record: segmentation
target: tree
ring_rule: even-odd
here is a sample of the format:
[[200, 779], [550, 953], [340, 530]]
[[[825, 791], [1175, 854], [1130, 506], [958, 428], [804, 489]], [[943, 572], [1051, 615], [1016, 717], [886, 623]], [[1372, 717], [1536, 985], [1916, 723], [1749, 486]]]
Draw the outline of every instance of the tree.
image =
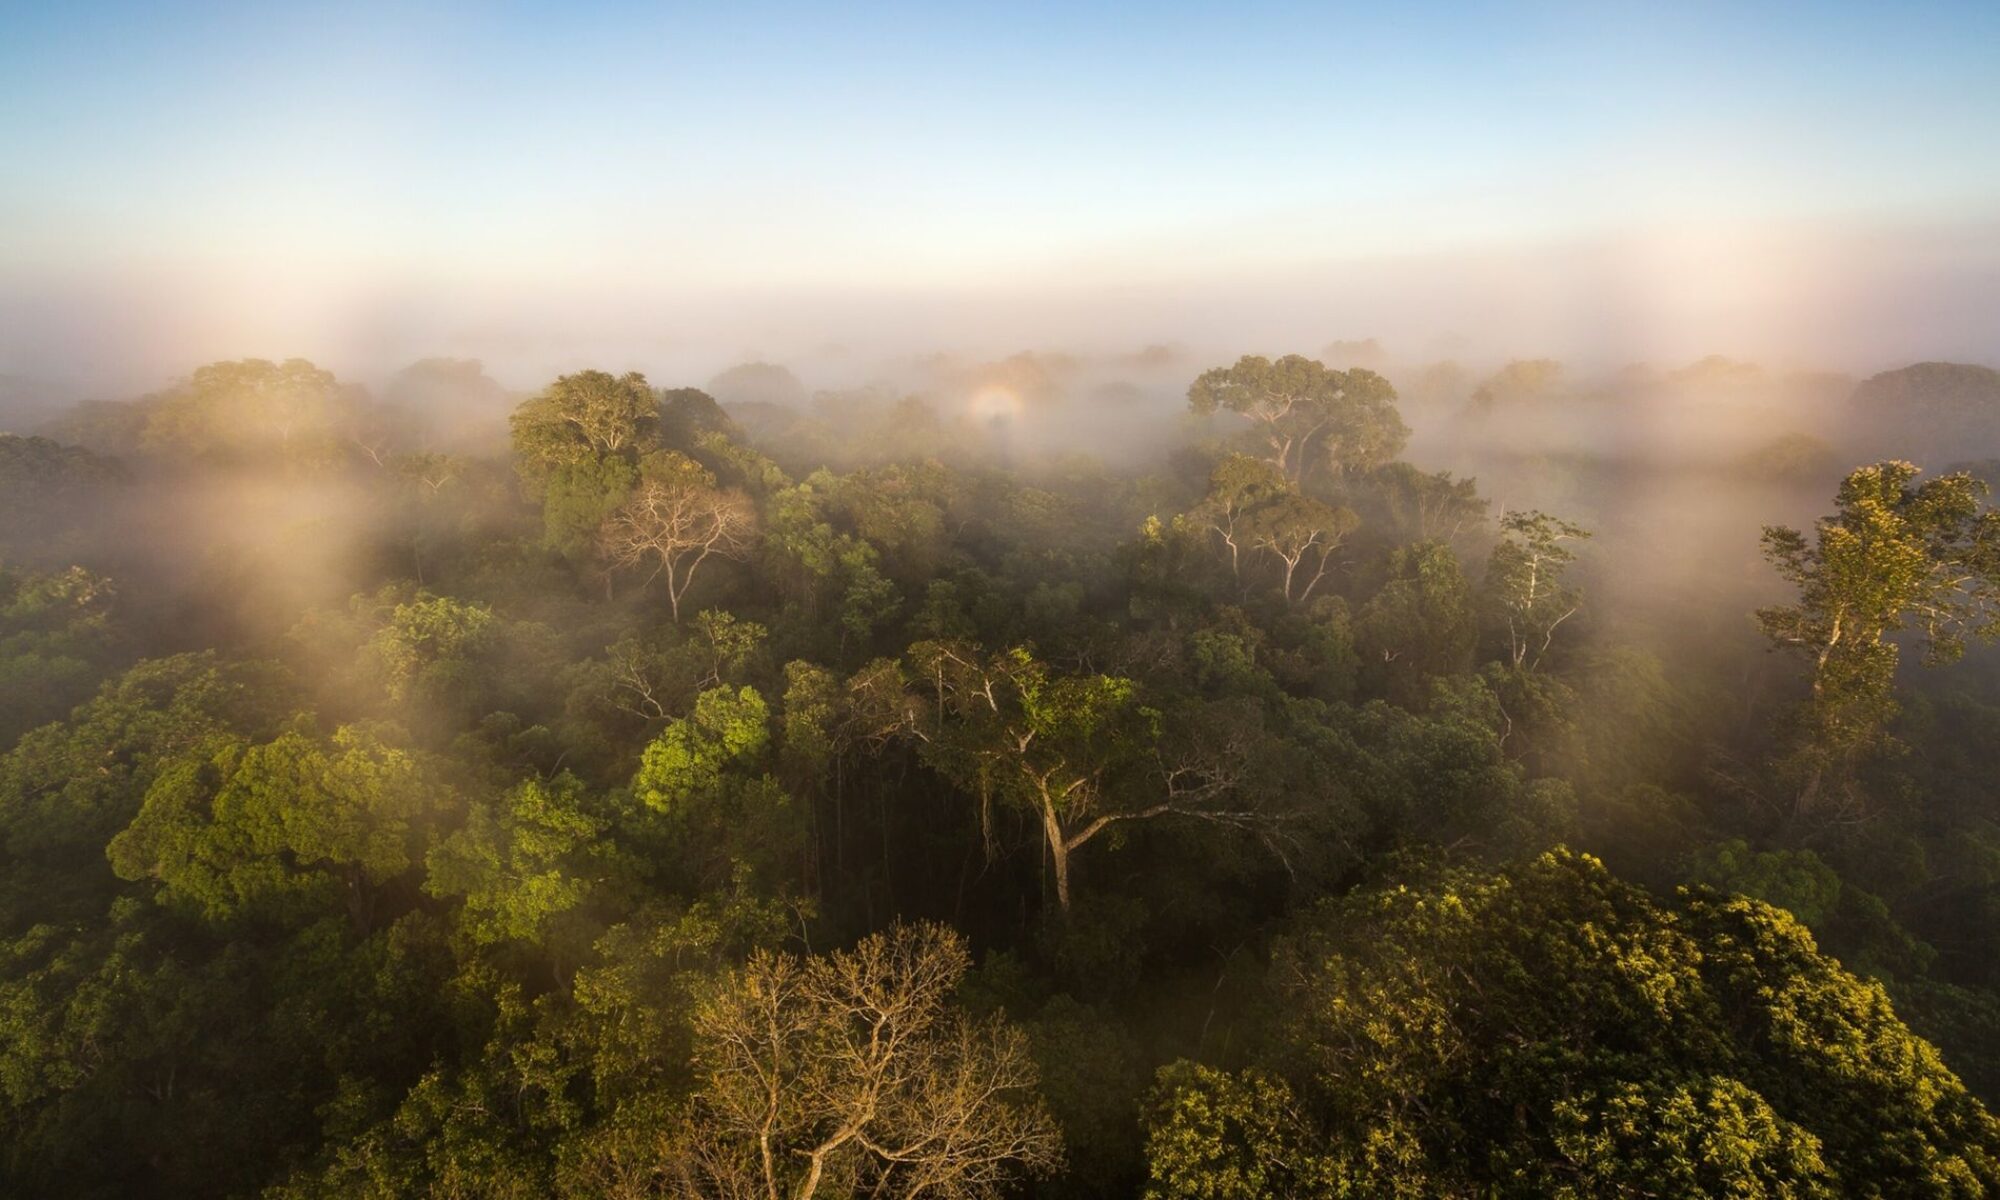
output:
[[1204, 417], [1225, 409], [1250, 421], [1271, 465], [1294, 484], [1304, 481], [1317, 470], [1325, 470], [1337, 478], [1350, 471], [1369, 469], [1395, 459], [1407, 440], [1408, 430], [1395, 410], [1395, 391], [1384, 378], [1369, 370], [1336, 371], [1297, 354], [1275, 360], [1246, 355], [1233, 366], [1206, 371], [1191, 385], [1188, 395], [1191, 411]]
[[[1440, 541], [1459, 549], [1461, 539], [1484, 526], [1489, 502], [1478, 496], [1474, 478], [1454, 478], [1450, 471], [1427, 473], [1405, 462], [1393, 462], [1380, 467], [1369, 476], [1368, 486], [1386, 524], [1397, 530], [1399, 541]], [[1371, 522], [1377, 519], [1370, 508]]]
[[77, 446], [61, 444], [46, 437], [27, 437], [0, 432], [0, 510], [8, 513], [8, 520], [0, 525], [0, 560], [47, 562], [56, 555], [67, 557], [76, 532], [90, 529], [92, 522], [132, 479], [119, 461]]
[[649, 445], [658, 423], [658, 399], [642, 374], [630, 372], [618, 377], [602, 371], [590, 370], [560, 377], [542, 393], [520, 405], [510, 419], [517, 468], [531, 488], [537, 490], [557, 467], [615, 455], [632, 456]]
[[896, 729], [918, 740], [925, 760], [980, 800], [982, 829], [991, 840], [993, 802], [1019, 804], [1037, 817], [1051, 865], [1059, 908], [1067, 915], [1072, 905], [1072, 858], [1078, 850], [1122, 823], [1176, 814], [1238, 827], [1259, 828], [1274, 818], [1250, 808], [1235, 786], [1248, 745], [1242, 743], [1161, 745], [1162, 713], [1143, 704], [1134, 681], [1109, 675], [1057, 673], [1024, 648], [988, 657], [965, 644], [929, 642], [911, 646], [909, 691], [900, 671], [871, 668], [856, 679], [857, 708], [875, 711], [878, 727]]
[[1576, 554], [1563, 543], [1590, 537], [1584, 528], [1537, 511], [1525, 510], [1505, 514], [1500, 521], [1503, 536], [1488, 560], [1485, 584], [1486, 600], [1503, 632], [1505, 664], [1518, 672], [1536, 671], [1554, 639], [1555, 631], [1581, 608], [1580, 593], [1562, 583], [1562, 574]]
[[471, 808], [466, 825], [443, 840], [427, 855], [424, 890], [431, 895], [464, 898], [463, 926], [482, 945], [510, 940], [538, 945], [551, 925], [583, 902], [595, 880], [586, 859], [593, 843], [605, 830], [606, 823], [585, 810], [581, 783], [567, 772], [550, 781], [526, 780], [493, 805], [477, 804]]
[[660, 393], [657, 414], [657, 427], [660, 443], [665, 447], [691, 454], [706, 439], [718, 436], [726, 440], [740, 437], [740, 431], [713, 396], [697, 388], [684, 387], [664, 390]]
[[1910, 629], [1921, 635], [1927, 665], [1947, 664], [1962, 656], [1968, 639], [1991, 640], [2000, 635], [2000, 512], [1985, 505], [1986, 486], [1966, 473], [1949, 474], [1916, 486], [1919, 467], [1894, 460], [1856, 469], [1840, 486], [1835, 514], [1816, 523], [1813, 537], [1782, 525], [1764, 529], [1764, 554], [1798, 593], [1797, 602], [1758, 610], [1757, 622], [1774, 645], [1808, 658], [1810, 694], [1800, 715], [1798, 741], [1787, 769], [1798, 781], [1795, 812], [1812, 810], [1831, 785], [1845, 796], [1858, 758], [1883, 744], [1886, 727], [1897, 711], [1892, 688], [1900, 651], [1889, 636]]
[[1965, 458], [1969, 447], [1992, 447], [2000, 422], [2000, 371], [1988, 366], [1941, 362], [1924, 362], [1877, 374], [1856, 386], [1846, 406], [1854, 435], [1873, 453], [1919, 458], [1933, 455]]
[[998, 1196], [1018, 1174], [1048, 1172], [1060, 1159], [1060, 1135], [1032, 1091], [1037, 1077], [1025, 1036], [999, 1017], [975, 1021], [949, 1003], [970, 961], [961, 936], [939, 925], [902, 925], [864, 939], [852, 950], [808, 959], [761, 951], [701, 1005], [694, 1017], [699, 1084], [684, 1117], [658, 1137], [660, 1192], [689, 1200], [759, 1196], [806, 1200], [820, 1196], [943, 1197], [967, 1200]]
[[158, 775], [222, 735], [268, 736], [295, 699], [290, 688], [278, 686], [269, 664], [224, 664], [211, 654], [192, 654], [141, 662], [105, 685], [64, 722], [30, 730], [0, 761], [0, 933], [15, 933], [37, 924], [74, 924], [99, 915], [120, 888], [105, 855], [105, 843], [134, 820]]
[[799, 876], [803, 861], [805, 832], [802, 809], [768, 771], [771, 725], [768, 705], [760, 693], [748, 686], [737, 689], [719, 687], [702, 692], [689, 716], [670, 722], [646, 748], [632, 783], [632, 794], [657, 817], [653, 824], [667, 834], [658, 853], [683, 867], [683, 876], [698, 886], [714, 887], [743, 872], [771, 887]]
[[1232, 579], [1241, 587], [1246, 553], [1267, 554], [1278, 566], [1280, 591], [1288, 604], [1306, 601], [1330, 568], [1333, 553], [1359, 522], [1354, 512], [1301, 495], [1276, 466], [1248, 455], [1230, 453], [1212, 471], [1208, 497], [1176, 521], [1177, 528], [1216, 540], [1227, 553]]
[[732, 366], [708, 381], [707, 390], [723, 402], [734, 405], [770, 405], [796, 409], [803, 407], [808, 398], [807, 389], [791, 370], [782, 365], [758, 361], [751, 361]]
[[1252, 545], [1275, 558], [1282, 567], [1280, 590], [1287, 604], [1306, 602], [1330, 569], [1333, 554], [1359, 522], [1353, 511], [1293, 493], [1278, 497], [1249, 514], [1249, 536]]
[[1183, 523], [1215, 537], [1227, 552], [1233, 581], [1242, 584], [1242, 561], [1245, 551], [1254, 547], [1251, 515], [1264, 505], [1289, 490], [1288, 482], [1277, 467], [1246, 454], [1229, 454], [1211, 472], [1207, 497], [1183, 518]]
[[1558, 361], [1546, 359], [1512, 360], [1481, 382], [1471, 396], [1468, 409], [1485, 417], [1505, 406], [1542, 400], [1554, 394], [1562, 380], [1563, 368]]
[[475, 703], [480, 699], [479, 670], [483, 654], [493, 646], [497, 632], [495, 616], [486, 605], [466, 602], [447, 596], [422, 595], [410, 602], [398, 604], [367, 645], [379, 668], [385, 691], [393, 701], [414, 697], [458, 703]]
[[424, 449], [443, 449], [462, 452], [486, 448], [505, 433], [501, 423], [512, 403], [508, 390], [486, 374], [483, 364], [476, 360], [429, 358], [410, 364], [386, 381], [383, 390], [383, 402], [401, 410], [418, 428]]
[[1184, 1064], [1163, 1073], [1148, 1124], [1154, 1197], [1523, 1195], [1821, 1197], [1844, 1195], [1981, 1195], [2000, 1185], [2000, 1123], [1897, 1017], [1880, 985], [1851, 976], [1789, 915], [1752, 900], [1686, 889], [1669, 905], [1612, 878], [1596, 860], [1560, 850], [1495, 872], [1446, 870], [1327, 905], [1278, 951], [1272, 972], [1281, 1022], [1251, 1068], [1232, 1073]]
[[756, 525], [754, 509], [745, 495], [715, 489], [712, 475], [684, 457], [668, 452], [666, 465], [648, 464], [648, 476], [631, 499], [607, 518], [598, 535], [601, 551], [613, 568], [634, 569], [652, 563], [652, 569], [641, 586], [663, 575], [674, 620], [678, 623], [682, 601], [700, 566], [712, 556], [740, 560], [748, 558]]
[[78, 567], [51, 573], [16, 572], [0, 564], [0, 746], [10, 746], [26, 729], [58, 716], [89, 695], [118, 642], [111, 618], [117, 592], [109, 579]]
[[574, 561], [583, 561], [601, 548], [598, 539], [607, 520], [631, 499], [642, 477], [638, 465], [624, 457], [612, 455], [553, 466], [540, 488], [544, 526], [543, 543]]
[[403, 537], [409, 548], [412, 569], [419, 587], [425, 583], [428, 558], [434, 546], [447, 542], [454, 524], [462, 531], [471, 524], [476, 504], [469, 495], [479, 474], [471, 460], [450, 454], [427, 452], [396, 455], [385, 463], [403, 485]]
[[359, 397], [339, 385], [332, 373], [299, 358], [276, 363], [258, 358], [212, 363], [197, 369], [186, 384], [168, 393], [150, 410], [142, 440], [145, 448], [153, 452], [207, 458], [241, 465], [268, 457], [285, 466], [322, 467], [338, 460], [359, 410]]
[[547, 390], [519, 405], [510, 419], [515, 468], [529, 496], [543, 504], [546, 544], [574, 558], [587, 553], [608, 516], [624, 504], [640, 481], [640, 459], [660, 443], [660, 401], [641, 374], [633, 373], [615, 377], [597, 370], [559, 377]]
[[378, 899], [387, 884], [420, 862], [423, 817], [450, 799], [409, 752], [389, 746], [365, 731], [349, 727], [337, 730], [329, 745], [295, 732], [255, 746], [235, 738], [221, 738], [159, 772], [132, 824], [111, 840], [106, 852], [121, 878], [158, 880], [164, 900], [185, 904], [213, 921], [254, 914], [290, 919], [315, 915], [330, 904], [343, 906], [356, 932], [374, 927]]
[[672, 722], [646, 748], [634, 785], [634, 793], [647, 807], [670, 812], [720, 788], [724, 770], [735, 763], [754, 760], [762, 754], [769, 742], [769, 708], [758, 690], [747, 686], [738, 689], [714, 688], [701, 693], [690, 716]]
[[1443, 542], [1429, 541], [1399, 548], [1389, 558], [1390, 579], [1361, 609], [1355, 623], [1355, 642], [1368, 669], [1391, 682], [1391, 697], [1406, 705], [1421, 701], [1431, 679], [1464, 670], [1471, 663], [1479, 633], [1471, 588], [1452, 549]]

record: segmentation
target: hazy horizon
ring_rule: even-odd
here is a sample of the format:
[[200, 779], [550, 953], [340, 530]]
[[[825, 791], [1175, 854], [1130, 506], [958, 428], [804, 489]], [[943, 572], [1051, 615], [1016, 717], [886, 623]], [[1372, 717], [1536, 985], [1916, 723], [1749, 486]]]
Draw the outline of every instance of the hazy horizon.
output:
[[740, 360], [875, 363], [917, 353], [1120, 352], [1170, 342], [1202, 359], [1376, 337], [1398, 359], [1550, 356], [1591, 365], [1685, 362], [1711, 353], [1862, 374], [1920, 359], [2000, 362], [2000, 87], [1989, 68], [2000, 20], [1992, 6], [1943, 4], [1874, 12], [1852, 5], [1611, 13], [1583, 6], [1347, 13], [1262, 6], [1217, 13], [1036, 9], [982, 16], [898, 8], [862, 14], [515, 9], [296, 8], [280, 14], [221, 4], [173, 13], [113, 5], [10, 15], [0, 52], [0, 372], [108, 395], [158, 386], [211, 358], [304, 356], [364, 378], [431, 355], [479, 358], [510, 386], [533, 387], [559, 370], [598, 364], [693, 381]]

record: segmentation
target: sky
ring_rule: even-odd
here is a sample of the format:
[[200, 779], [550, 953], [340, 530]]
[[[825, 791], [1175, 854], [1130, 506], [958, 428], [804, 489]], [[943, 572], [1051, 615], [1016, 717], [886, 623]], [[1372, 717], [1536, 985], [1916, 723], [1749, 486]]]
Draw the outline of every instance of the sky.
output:
[[366, 372], [432, 353], [478, 356], [519, 375], [589, 364], [692, 371], [741, 359], [1058, 348], [1092, 352], [1169, 341], [1208, 352], [1313, 350], [1331, 339], [1378, 337], [1398, 355], [1687, 358], [1711, 351], [1860, 370], [1924, 357], [2000, 360], [2000, 3], [1207, 5], [53, 4], [0, 0], [0, 372], [103, 388], [157, 383], [214, 357], [303, 355]]

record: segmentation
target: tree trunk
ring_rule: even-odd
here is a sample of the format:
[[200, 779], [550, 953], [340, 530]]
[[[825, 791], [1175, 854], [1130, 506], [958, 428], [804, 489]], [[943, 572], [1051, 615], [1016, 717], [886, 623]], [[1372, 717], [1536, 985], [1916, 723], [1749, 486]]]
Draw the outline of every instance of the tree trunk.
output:
[[1069, 846], [1053, 803], [1045, 796], [1042, 804], [1045, 833], [1052, 860], [1059, 908], [1066, 917], [1069, 913], [1071, 904], [1069, 876]]

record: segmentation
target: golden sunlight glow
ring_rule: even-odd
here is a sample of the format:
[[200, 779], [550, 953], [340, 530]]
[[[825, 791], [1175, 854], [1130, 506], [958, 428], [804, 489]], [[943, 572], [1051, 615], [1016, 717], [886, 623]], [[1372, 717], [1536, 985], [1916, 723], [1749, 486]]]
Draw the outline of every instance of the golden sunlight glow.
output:
[[1024, 409], [1023, 401], [1012, 389], [995, 384], [983, 387], [973, 394], [968, 403], [968, 413], [981, 422], [1011, 421], [1019, 417]]

